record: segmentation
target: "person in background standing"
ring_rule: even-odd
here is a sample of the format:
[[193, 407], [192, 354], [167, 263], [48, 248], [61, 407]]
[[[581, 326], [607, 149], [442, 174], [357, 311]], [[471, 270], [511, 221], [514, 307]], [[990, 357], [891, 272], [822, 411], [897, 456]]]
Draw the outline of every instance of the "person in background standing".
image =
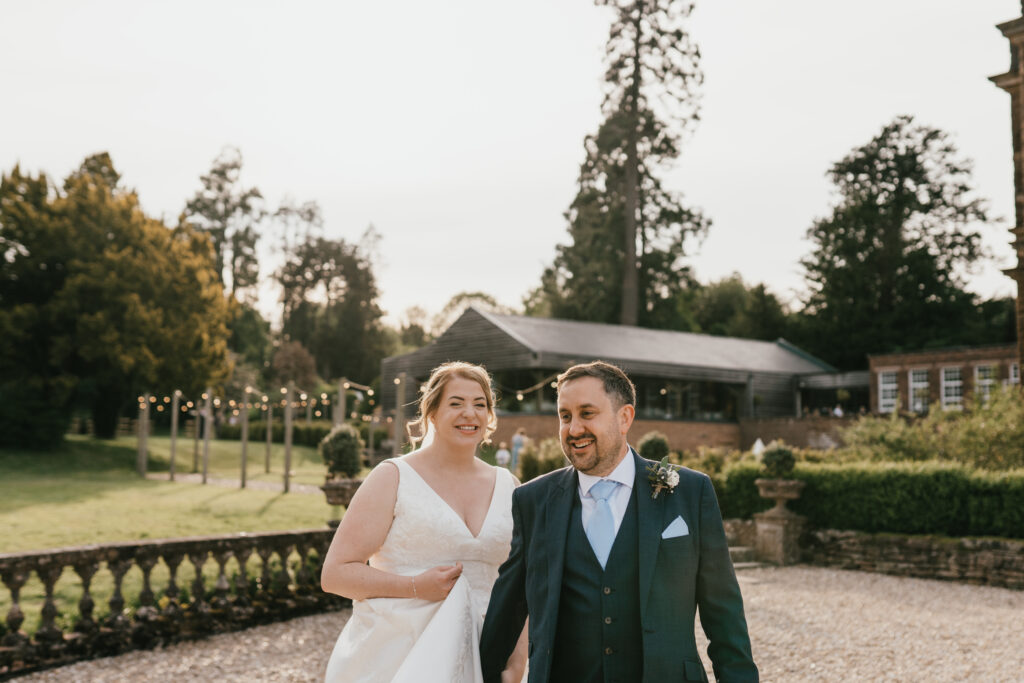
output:
[[516, 432], [512, 438], [511, 461], [510, 459], [509, 469], [514, 472], [517, 470], [519, 458], [519, 455], [526, 443], [525, 429], [521, 426]]

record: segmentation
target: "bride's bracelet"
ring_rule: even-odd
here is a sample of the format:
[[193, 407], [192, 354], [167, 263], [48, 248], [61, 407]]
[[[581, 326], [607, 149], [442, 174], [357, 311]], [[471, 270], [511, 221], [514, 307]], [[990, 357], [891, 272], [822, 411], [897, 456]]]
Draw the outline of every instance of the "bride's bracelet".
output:
[[415, 581], [415, 577], [410, 577], [412, 581], [412, 585], [415, 599], [418, 599], [418, 595], [417, 593]]

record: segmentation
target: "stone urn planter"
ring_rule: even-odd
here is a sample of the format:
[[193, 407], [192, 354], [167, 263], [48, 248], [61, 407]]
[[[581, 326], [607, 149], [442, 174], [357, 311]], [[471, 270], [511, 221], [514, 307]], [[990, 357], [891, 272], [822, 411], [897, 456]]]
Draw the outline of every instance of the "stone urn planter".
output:
[[[359, 479], [327, 479], [324, 484], [320, 487], [324, 493], [328, 504], [330, 505], [337, 511], [339, 507], [348, 507], [356, 491], [363, 481]], [[340, 518], [336, 512], [333, 519], [326, 520], [329, 528], [336, 528], [340, 522]]]
[[334, 510], [333, 518], [327, 521], [329, 527], [336, 528], [340, 522], [340, 506], [348, 507], [356, 491], [363, 481], [357, 477], [362, 468], [362, 454], [363, 444], [358, 432], [351, 425], [343, 424], [332, 429], [319, 444], [319, 450], [328, 470], [324, 485], [320, 487], [324, 492], [328, 503]]
[[754, 515], [757, 533], [756, 554], [759, 560], [780, 565], [794, 564], [800, 560], [799, 539], [807, 519], [786, 508], [786, 501], [798, 499], [806, 483], [789, 478], [795, 466], [795, 458], [791, 450], [780, 442], [774, 442], [762, 453], [765, 477], [754, 480], [761, 497], [776, 501], [773, 508]]
[[804, 481], [789, 479], [775, 479], [759, 478], [753, 482], [757, 485], [760, 497], [775, 500], [775, 506], [764, 514], [783, 517], [798, 516], [786, 507], [786, 501], [798, 499], [806, 484]]

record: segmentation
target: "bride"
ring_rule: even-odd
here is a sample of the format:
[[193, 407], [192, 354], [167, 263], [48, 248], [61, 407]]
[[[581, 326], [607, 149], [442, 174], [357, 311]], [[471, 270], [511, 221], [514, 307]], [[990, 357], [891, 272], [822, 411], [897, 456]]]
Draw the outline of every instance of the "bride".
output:
[[[435, 368], [419, 400], [419, 416], [409, 427], [426, 436], [419, 449], [401, 458], [384, 461], [369, 474], [348, 507], [326, 556], [321, 579], [323, 590], [353, 599], [352, 614], [337, 641], [326, 670], [326, 683], [409, 681], [476, 683], [481, 681], [478, 644], [483, 618], [499, 566], [509, 554], [512, 529], [511, 494], [518, 482], [506, 469], [488, 465], [475, 456], [478, 445], [492, 433], [497, 422], [490, 379], [483, 367], [455, 361]], [[525, 631], [503, 674], [503, 681], [521, 681], [526, 664]]]

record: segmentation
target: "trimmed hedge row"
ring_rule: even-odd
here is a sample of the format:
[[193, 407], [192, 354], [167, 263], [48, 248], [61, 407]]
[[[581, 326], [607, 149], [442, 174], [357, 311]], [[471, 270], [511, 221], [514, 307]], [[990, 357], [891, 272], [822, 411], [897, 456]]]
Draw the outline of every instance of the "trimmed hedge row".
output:
[[[806, 485], [800, 498], [787, 504], [791, 509], [805, 516], [817, 528], [914, 534], [942, 534], [950, 536], [993, 536], [1024, 539], [1024, 470], [996, 473], [979, 471], [959, 465], [942, 463], [891, 463], [809, 464], [797, 464], [793, 477], [805, 481]], [[730, 467], [714, 481], [725, 518], [747, 518], [774, 505], [771, 501], [760, 498], [754, 480], [764, 475], [757, 465], [746, 463]]]
[[[293, 444], [316, 448], [333, 427], [333, 423], [326, 420], [315, 421], [307, 423], [303, 420], [297, 420], [293, 425]], [[241, 424], [220, 424], [217, 429], [217, 438], [229, 440], [241, 440]], [[265, 441], [266, 435], [266, 422], [261, 420], [249, 422], [249, 437], [251, 441]], [[284, 439], [284, 429], [283, 422], [274, 420], [272, 428], [272, 442], [283, 443]], [[365, 444], [369, 442], [369, 423], [362, 422], [353, 425], [358, 431]], [[378, 447], [383, 439], [387, 438], [388, 430], [378, 427], [374, 432], [374, 446]]]

